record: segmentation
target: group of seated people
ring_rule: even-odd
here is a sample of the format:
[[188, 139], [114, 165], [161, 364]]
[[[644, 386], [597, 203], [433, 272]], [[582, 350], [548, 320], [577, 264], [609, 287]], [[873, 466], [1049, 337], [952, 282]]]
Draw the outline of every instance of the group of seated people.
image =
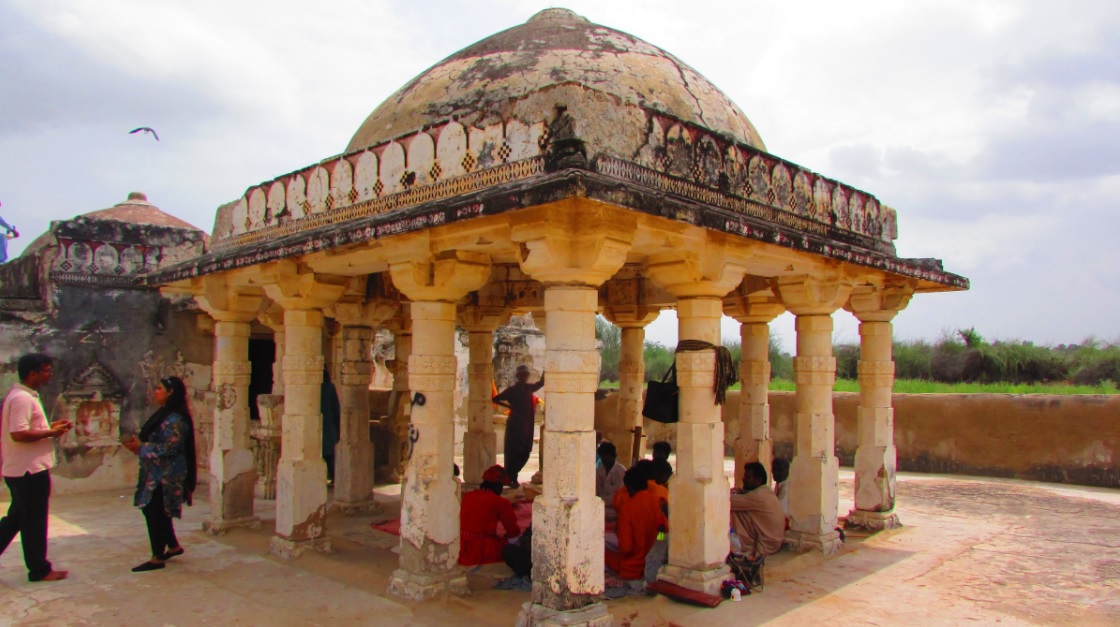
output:
[[[597, 447], [596, 496], [605, 501], [606, 521], [608, 530], [604, 540], [608, 598], [644, 592], [645, 583], [654, 581], [661, 566], [667, 562], [669, 482], [674, 470], [668, 460], [673, 450], [668, 442], [654, 443], [652, 459], [639, 460], [630, 470], [618, 462], [616, 446], [604, 441]], [[500, 589], [532, 590], [531, 529], [520, 529], [512, 503], [501, 495], [506, 473], [501, 466], [493, 466], [484, 473], [479, 489], [464, 494], [460, 508], [461, 526], [460, 564], [467, 566], [505, 561], [514, 574], [496, 585]], [[772, 467], [776, 486], [771, 489], [766, 468], [756, 461], [745, 466], [741, 490], [733, 490], [730, 499], [732, 557], [748, 556], [753, 559], [770, 555], [781, 549], [787, 527], [788, 495], [786, 487], [790, 465], [784, 459], [776, 459]]]

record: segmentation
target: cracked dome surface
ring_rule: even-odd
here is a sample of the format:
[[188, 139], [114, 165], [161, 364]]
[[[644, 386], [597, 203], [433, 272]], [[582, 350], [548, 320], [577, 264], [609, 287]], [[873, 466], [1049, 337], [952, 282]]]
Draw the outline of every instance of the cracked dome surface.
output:
[[576, 118], [578, 137], [609, 152], [628, 155], [642, 146], [649, 122], [646, 110], [654, 110], [711, 130], [765, 151], [760, 135], [744, 114], [726, 95], [696, 71], [662, 49], [623, 32], [597, 25], [567, 9], [548, 9], [533, 16], [527, 22], [488, 37], [448, 57], [406, 84], [371, 113], [350, 141], [346, 152], [359, 150], [451, 120], [478, 127], [516, 118], [526, 124], [551, 119], [557, 106], [564, 106]]

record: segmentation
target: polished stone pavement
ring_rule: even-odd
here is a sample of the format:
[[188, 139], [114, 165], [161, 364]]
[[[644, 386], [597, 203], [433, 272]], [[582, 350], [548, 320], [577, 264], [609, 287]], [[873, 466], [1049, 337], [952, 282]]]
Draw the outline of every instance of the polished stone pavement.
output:
[[[1120, 624], [1120, 490], [1081, 488], [1018, 481], [904, 474], [898, 483], [899, 512], [905, 528], [868, 537], [852, 534], [839, 556], [781, 554], [768, 565], [766, 591], [708, 610], [674, 603], [664, 598], [628, 598], [607, 603], [619, 626], [671, 625], [712, 627], [766, 623], [795, 625], [815, 623], [889, 625], [1000, 624]], [[260, 502], [261, 530], [240, 529], [216, 538], [199, 531], [208, 506], [198, 502], [177, 526], [186, 552], [161, 571], [133, 574], [129, 569], [148, 557], [143, 518], [131, 505], [130, 492], [53, 497], [49, 555], [57, 567], [71, 570], [71, 579], [55, 583], [28, 584], [17, 539], [0, 558], [0, 625], [54, 625], [329, 625], [361, 623], [383, 625], [510, 625], [528, 593], [492, 590], [493, 580], [508, 573], [502, 565], [489, 566], [471, 575], [472, 596], [417, 604], [385, 595], [389, 575], [396, 566], [396, 537], [370, 529], [369, 522], [395, 517], [399, 506], [399, 486], [378, 488], [379, 513], [348, 517], [332, 514], [327, 527], [335, 549], [330, 555], [307, 554], [289, 563], [267, 554], [272, 503]], [[851, 507], [852, 473], [841, 472], [841, 515]]]

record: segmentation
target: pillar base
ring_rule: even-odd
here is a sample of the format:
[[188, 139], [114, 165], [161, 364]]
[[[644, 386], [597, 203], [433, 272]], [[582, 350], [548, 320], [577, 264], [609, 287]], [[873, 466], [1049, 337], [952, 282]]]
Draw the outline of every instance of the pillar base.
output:
[[788, 530], [784, 539], [796, 550], [803, 551], [818, 551], [826, 555], [836, 553], [841, 549], [842, 545], [838, 532], [834, 530], [826, 533], [813, 533]]
[[662, 567], [658, 574], [658, 580], [664, 581], [678, 585], [682, 587], [714, 595], [720, 595], [722, 582], [731, 577], [731, 569], [725, 565], [709, 570], [695, 570], [669, 564]]
[[894, 510], [883, 512], [854, 509], [850, 511], [846, 520], [845, 527], [850, 528], [865, 529], [877, 531], [882, 530], [899, 528], [903, 526]]
[[343, 501], [335, 500], [334, 505], [343, 516], [350, 516], [377, 512], [380, 508], [379, 504], [371, 498], [358, 501]]
[[303, 553], [309, 550], [321, 553], [331, 553], [331, 545], [329, 537], [323, 537], [306, 540], [292, 540], [278, 536], [273, 536], [270, 541], [270, 552], [275, 555], [283, 559], [294, 559]]
[[614, 627], [613, 617], [602, 602], [597, 602], [576, 610], [561, 611], [530, 602], [523, 605], [516, 622], [516, 627]]
[[243, 527], [257, 529], [261, 527], [261, 522], [258, 516], [249, 516], [241, 518], [220, 520], [205, 520], [202, 524], [202, 529], [207, 532], [213, 535], [220, 535], [234, 528]]
[[397, 569], [392, 574], [387, 592], [393, 595], [416, 601], [420, 601], [438, 598], [451, 594], [458, 596], [469, 596], [470, 592], [465, 574], [460, 569], [441, 575], [422, 575], [411, 573], [402, 569]]

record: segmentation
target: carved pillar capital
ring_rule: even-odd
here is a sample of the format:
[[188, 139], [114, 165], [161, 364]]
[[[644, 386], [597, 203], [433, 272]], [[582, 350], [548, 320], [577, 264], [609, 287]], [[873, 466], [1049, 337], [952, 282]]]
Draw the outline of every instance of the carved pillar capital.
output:
[[249, 322], [256, 319], [264, 301], [264, 296], [260, 288], [229, 286], [222, 276], [210, 275], [193, 279], [191, 283], [191, 290], [196, 301], [214, 320], [221, 322]]
[[264, 287], [265, 293], [277, 304], [285, 310], [302, 309], [323, 309], [335, 303], [350, 286], [351, 280], [347, 277], [319, 274], [292, 260], [279, 260], [268, 264], [262, 268], [262, 274], [268, 282]]
[[619, 306], [608, 304], [602, 313], [605, 318], [613, 324], [622, 328], [635, 328], [642, 329], [657, 318], [660, 313], [660, 308], [641, 305], [625, 306]]
[[511, 240], [520, 246], [520, 265], [522, 270], [543, 283], [599, 286], [622, 267], [630, 250], [637, 224], [635, 216], [583, 199], [573, 199], [511, 215]]
[[830, 315], [846, 303], [851, 292], [851, 285], [839, 278], [798, 275], [799, 276], [780, 277], [774, 280], [772, 285], [775, 293], [788, 310], [798, 316], [813, 315]]
[[402, 259], [390, 263], [390, 273], [394, 286], [412, 301], [454, 302], [485, 285], [491, 274], [490, 257], [485, 254], [453, 250], [417, 259]]
[[512, 312], [504, 307], [474, 305], [466, 305], [457, 309], [457, 323], [471, 333], [491, 333], [498, 327], [507, 324]]
[[326, 315], [332, 318], [345, 327], [377, 327], [398, 313], [400, 305], [397, 301], [382, 299], [375, 299], [366, 301], [339, 302], [332, 305], [325, 311]]
[[760, 277], [747, 276], [741, 284], [724, 297], [724, 313], [732, 317], [742, 324], [767, 324], [786, 311], [785, 306], [777, 296], [767, 280]]
[[644, 274], [663, 287], [678, 299], [702, 297], [722, 298], [741, 282], [746, 271], [746, 267], [743, 261], [731, 255], [722, 247], [710, 246], [697, 251], [675, 251], [652, 255], [648, 258]]
[[844, 308], [853, 314], [862, 322], [889, 322], [903, 309], [907, 306], [914, 292], [913, 288], [908, 285], [873, 286], [867, 285], [853, 288], [848, 301]]

